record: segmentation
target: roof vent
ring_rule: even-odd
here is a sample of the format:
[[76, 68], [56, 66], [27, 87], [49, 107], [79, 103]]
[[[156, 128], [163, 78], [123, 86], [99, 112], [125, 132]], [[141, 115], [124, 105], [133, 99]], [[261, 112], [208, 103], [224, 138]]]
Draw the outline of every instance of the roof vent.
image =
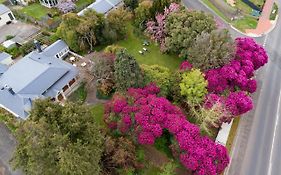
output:
[[8, 88], [8, 90], [13, 96], [15, 93], [12, 88]]
[[53, 63], [49, 62], [48, 64], [51, 65]]
[[36, 40], [34, 40], [34, 44], [39, 54], [40, 53], [42, 52], [41, 44]]

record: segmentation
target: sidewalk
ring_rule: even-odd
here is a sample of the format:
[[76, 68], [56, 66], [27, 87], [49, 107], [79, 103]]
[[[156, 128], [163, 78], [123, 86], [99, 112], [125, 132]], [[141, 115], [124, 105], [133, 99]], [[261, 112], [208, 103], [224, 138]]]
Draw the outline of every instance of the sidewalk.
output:
[[245, 32], [249, 35], [257, 36], [261, 36], [261, 35], [265, 34], [270, 31], [273, 26], [274, 28], [274, 24], [270, 21], [270, 16], [274, 1], [275, 0], [266, 0], [265, 5], [264, 5], [262, 13], [259, 19], [258, 24], [256, 29], [246, 29]]

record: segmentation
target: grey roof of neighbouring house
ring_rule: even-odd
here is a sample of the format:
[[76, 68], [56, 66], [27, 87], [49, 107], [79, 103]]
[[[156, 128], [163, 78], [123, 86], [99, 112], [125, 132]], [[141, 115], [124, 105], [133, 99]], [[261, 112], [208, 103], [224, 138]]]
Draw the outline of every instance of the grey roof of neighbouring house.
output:
[[105, 14], [120, 3], [123, 1], [121, 0], [96, 0], [96, 1], [78, 13], [79, 16], [83, 15], [86, 10], [90, 9], [94, 10], [99, 13]]
[[0, 52], [0, 62], [6, 59], [11, 57], [11, 55], [5, 52]]
[[71, 80], [76, 77], [78, 73], [77, 68], [66, 62], [53, 56], [46, 56], [44, 50], [42, 52], [34, 51], [30, 53], [10, 67], [5, 73], [0, 76], [0, 104], [3, 106], [15, 115], [25, 119], [28, 117], [28, 113], [32, 106], [32, 101], [38, 98], [55, 97], [60, 90]]
[[10, 11], [10, 9], [9, 8], [2, 4], [0, 4], [0, 15], [4, 14], [5, 13]]
[[68, 48], [68, 46], [65, 42], [61, 40], [57, 40], [57, 41], [45, 49], [44, 50], [44, 54], [47, 56], [54, 56], [61, 51], [66, 48]]

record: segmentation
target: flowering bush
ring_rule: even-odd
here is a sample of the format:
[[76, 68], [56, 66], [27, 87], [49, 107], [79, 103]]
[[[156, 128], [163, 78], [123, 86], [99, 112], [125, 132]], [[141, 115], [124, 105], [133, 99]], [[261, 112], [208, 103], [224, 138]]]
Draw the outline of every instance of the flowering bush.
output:
[[193, 64], [191, 64], [186, 60], [181, 63], [179, 68], [181, 72], [182, 71], [191, 70], [193, 66], [191, 65]]
[[67, 13], [73, 11], [76, 7], [75, 3], [71, 0], [61, 0], [63, 1], [59, 1], [59, 3], [55, 6], [63, 13]]
[[208, 92], [220, 94], [227, 90], [234, 91], [238, 89], [252, 93], [256, 91], [256, 80], [252, 79], [255, 70], [256, 70], [268, 62], [268, 57], [263, 47], [256, 44], [254, 40], [250, 38], [237, 38], [236, 43], [237, 49], [235, 57], [230, 63], [220, 68], [210, 70], [205, 73], [205, 76], [208, 81]]
[[171, 3], [169, 7], [164, 9], [164, 13], [162, 14], [157, 14], [155, 17], [156, 21], [148, 21], [146, 24], [146, 31], [151, 37], [151, 39], [159, 43], [160, 43], [161, 49], [163, 52], [165, 49], [165, 39], [166, 35], [165, 30], [165, 21], [168, 15], [173, 12], [177, 11], [180, 9], [180, 5], [175, 3]]
[[[144, 88], [132, 88], [127, 91], [128, 97], [116, 97], [111, 102], [106, 105], [105, 116], [105, 121], [112, 130], [116, 130], [122, 133], [131, 134], [137, 137], [137, 141], [141, 144], [154, 144], [155, 139], [160, 137], [162, 135], [163, 129], [167, 129], [174, 137], [178, 144], [180, 156], [180, 160], [185, 167], [195, 172], [195, 174], [220, 174], [229, 162], [229, 159], [226, 148], [214, 142], [208, 138], [200, 136], [200, 129], [195, 125], [188, 122], [185, 116], [178, 107], [174, 106], [165, 98], [156, 96], [160, 89], [153, 84], [151, 84]], [[118, 123], [116, 127], [111, 127], [116, 125], [111, 123]]]

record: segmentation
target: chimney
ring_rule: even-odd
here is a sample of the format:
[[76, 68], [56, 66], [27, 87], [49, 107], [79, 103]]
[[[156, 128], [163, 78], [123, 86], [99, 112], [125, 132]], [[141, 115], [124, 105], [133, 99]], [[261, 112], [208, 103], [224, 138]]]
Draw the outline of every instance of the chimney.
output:
[[34, 44], [39, 54], [40, 53], [42, 52], [42, 51], [40, 43], [36, 40], [34, 40]]

